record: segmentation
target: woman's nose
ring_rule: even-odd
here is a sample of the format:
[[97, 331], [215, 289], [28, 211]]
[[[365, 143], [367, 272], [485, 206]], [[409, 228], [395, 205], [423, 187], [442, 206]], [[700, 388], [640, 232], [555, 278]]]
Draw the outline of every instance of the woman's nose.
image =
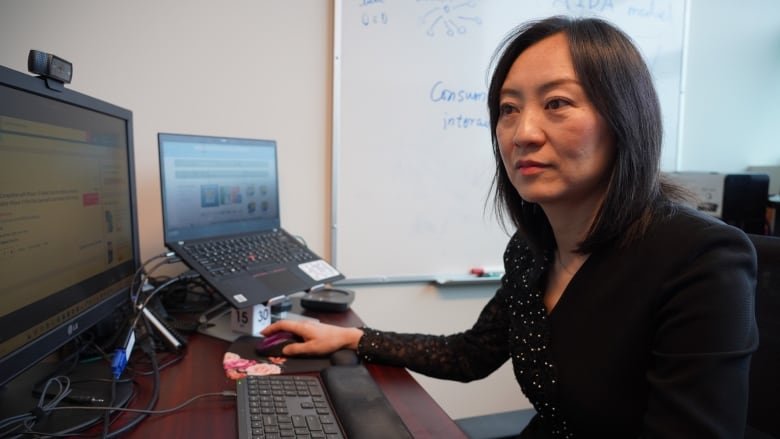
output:
[[537, 146], [544, 143], [544, 132], [540, 123], [539, 116], [536, 112], [527, 110], [522, 111], [517, 119], [513, 139], [515, 146], [520, 147]]

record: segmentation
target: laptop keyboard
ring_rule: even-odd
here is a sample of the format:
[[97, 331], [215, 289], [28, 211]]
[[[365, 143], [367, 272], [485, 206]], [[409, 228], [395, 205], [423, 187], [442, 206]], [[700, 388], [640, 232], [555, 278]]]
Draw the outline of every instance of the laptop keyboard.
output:
[[238, 421], [239, 439], [257, 438], [269, 439], [273, 438], [298, 437], [336, 439], [344, 438], [319, 380], [315, 376], [299, 375], [273, 375], [269, 376], [248, 376], [238, 382]]
[[254, 267], [271, 263], [304, 262], [317, 258], [308, 249], [280, 230], [268, 233], [244, 236], [217, 241], [185, 244], [184, 248], [215, 277], [225, 276], [245, 271]]

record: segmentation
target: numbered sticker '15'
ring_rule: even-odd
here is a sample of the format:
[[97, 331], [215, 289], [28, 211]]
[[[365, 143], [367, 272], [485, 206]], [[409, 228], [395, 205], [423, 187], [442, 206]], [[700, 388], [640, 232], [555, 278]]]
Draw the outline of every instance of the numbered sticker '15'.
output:
[[260, 304], [241, 309], [233, 309], [231, 317], [231, 329], [235, 332], [251, 335], [256, 337], [260, 336], [260, 331], [271, 323], [271, 315], [270, 310], [266, 305]]

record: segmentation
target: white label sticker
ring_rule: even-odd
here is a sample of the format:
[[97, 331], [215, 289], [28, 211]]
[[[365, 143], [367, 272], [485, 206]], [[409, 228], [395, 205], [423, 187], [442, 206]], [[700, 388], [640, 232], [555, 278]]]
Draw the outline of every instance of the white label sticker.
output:
[[242, 294], [237, 294], [233, 296], [235, 301], [241, 303], [246, 302], [247, 300], [247, 298]]
[[336, 276], [340, 273], [337, 270], [329, 264], [323, 260], [318, 260], [314, 261], [308, 262], [299, 265], [299, 268], [316, 281]]

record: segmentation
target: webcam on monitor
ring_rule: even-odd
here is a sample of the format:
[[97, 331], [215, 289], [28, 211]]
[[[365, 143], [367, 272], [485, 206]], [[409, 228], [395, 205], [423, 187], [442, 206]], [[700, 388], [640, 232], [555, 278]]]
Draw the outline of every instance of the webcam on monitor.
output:
[[28, 57], [28, 70], [32, 73], [37, 74], [46, 79], [47, 85], [50, 89], [62, 90], [64, 84], [71, 82], [73, 71], [72, 63], [65, 60], [52, 54], [36, 50], [30, 50]]

